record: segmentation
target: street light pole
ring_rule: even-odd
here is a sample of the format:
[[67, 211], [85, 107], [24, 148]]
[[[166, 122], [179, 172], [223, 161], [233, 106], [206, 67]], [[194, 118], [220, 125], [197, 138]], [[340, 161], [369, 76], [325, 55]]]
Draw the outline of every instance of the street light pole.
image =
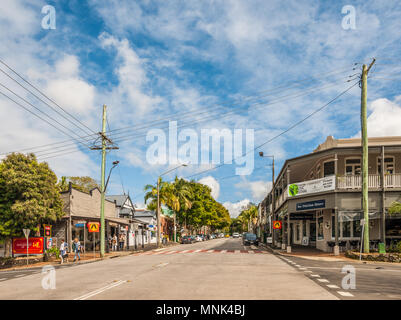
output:
[[160, 191], [161, 177], [166, 174], [179, 168], [184, 166], [184, 167], [188, 165], [186, 164], [182, 164], [178, 166], [165, 172], [160, 175], [159, 175], [157, 183], [157, 226], [157, 247], [160, 247], [160, 231], [161, 227], [160, 214]]
[[[259, 152], [260, 157], [267, 157], [272, 158], [272, 192], [271, 190], [272, 196], [272, 214], [271, 212], [272, 219], [271, 223], [273, 223], [273, 221], [275, 221], [275, 180], [275, 168], [274, 155], [264, 155], [264, 153], [263, 152]], [[275, 230], [273, 227], [272, 232], [272, 247], [276, 246], [275, 245]]]

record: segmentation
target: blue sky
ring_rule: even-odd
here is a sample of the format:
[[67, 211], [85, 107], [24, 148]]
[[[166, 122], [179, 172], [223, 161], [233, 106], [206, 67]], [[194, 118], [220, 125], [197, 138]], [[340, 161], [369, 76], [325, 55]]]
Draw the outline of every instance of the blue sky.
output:
[[[108, 105], [108, 119], [111, 130], [128, 127], [134, 128], [114, 137], [118, 140], [132, 134], [119, 144], [120, 149], [109, 154], [108, 161], [120, 160], [120, 168], [113, 172], [109, 193], [122, 193], [121, 175], [125, 191], [129, 191], [135, 202], [143, 203], [142, 186], [156, 181], [158, 175], [172, 167], [167, 165], [152, 166], [146, 160], [145, 153], [150, 144], [145, 139], [147, 130], [135, 131], [161, 118], [175, 120], [198, 132], [202, 128], [255, 129], [255, 145], [262, 144], [326, 103], [351, 85], [347, 77], [357, 74], [362, 63], [369, 63], [372, 57], [378, 58], [369, 81], [369, 136], [401, 135], [400, 82], [400, 58], [401, 8], [397, 1], [234, 1], [127, 1], [103, 0], [41, 1], [3, 0], [0, 4], [0, 40], [4, 45], [0, 49], [0, 58], [18, 71], [63, 107], [95, 131], [100, 130], [102, 104]], [[267, 154], [275, 154], [278, 170], [286, 159], [310, 152], [329, 135], [341, 139], [359, 135], [360, 89], [356, 86], [340, 99], [293, 130], [261, 148]], [[217, 200], [225, 204], [233, 212], [248, 201], [258, 202], [270, 186], [271, 177], [267, 159], [260, 159], [255, 151], [255, 170], [252, 175], [225, 178], [234, 175], [235, 165], [227, 165], [195, 177], [212, 186]], [[4, 98], [0, 98], [1, 129], [0, 149], [4, 153], [70, 139]], [[100, 156], [95, 151], [81, 151], [72, 144], [64, 154], [46, 159], [58, 175], [89, 175], [99, 180]], [[41, 12], [43, 5], [53, 5], [56, 10], [56, 30], [42, 30], [41, 23], [44, 16]], [[341, 11], [344, 5], [355, 6], [356, 28], [346, 30], [341, 26], [344, 15]], [[50, 113], [49, 109], [0, 74], [0, 83], [16, 90], [33, 104]], [[186, 177], [206, 169], [193, 165], [176, 171], [179, 176]], [[214, 117], [202, 122], [202, 111]], [[167, 127], [167, 121], [151, 126], [163, 129]], [[189, 110], [194, 114], [183, 116]], [[301, 95], [290, 99], [289, 95]], [[268, 91], [281, 86], [280, 90]], [[224, 112], [232, 112], [223, 117]]]

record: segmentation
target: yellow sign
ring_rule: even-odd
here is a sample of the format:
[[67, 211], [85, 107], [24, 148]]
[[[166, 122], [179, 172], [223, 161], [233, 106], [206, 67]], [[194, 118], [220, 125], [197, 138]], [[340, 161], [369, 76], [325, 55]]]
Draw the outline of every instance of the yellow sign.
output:
[[282, 228], [282, 224], [281, 221], [273, 221], [273, 229], [280, 229]]
[[95, 222], [89, 222], [88, 225], [88, 232], [99, 232], [100, 224], [101, 223]]

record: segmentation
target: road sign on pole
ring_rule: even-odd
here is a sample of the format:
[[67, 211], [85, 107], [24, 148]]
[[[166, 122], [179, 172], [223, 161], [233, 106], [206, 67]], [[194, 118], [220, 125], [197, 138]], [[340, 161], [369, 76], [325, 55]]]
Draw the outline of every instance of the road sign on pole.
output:
[[282, 229], [282, 225], [281, 221], [276, 220], [278, 221], [273, 221], [273, 229]]
[[27, 265], [28, 267], [28, 262], [29, 246], [29, 239], [30, 229], [23, 229], [23, 231], [27, 241], [27, 255], [26, 257]]

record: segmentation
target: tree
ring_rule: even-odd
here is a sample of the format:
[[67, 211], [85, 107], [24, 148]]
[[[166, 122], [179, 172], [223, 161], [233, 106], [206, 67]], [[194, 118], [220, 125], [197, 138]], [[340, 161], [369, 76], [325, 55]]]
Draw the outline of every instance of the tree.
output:
[[396, 201], [392, 203], [388, 211], [390, 215], [391, 214], [400, 214], [401, 212], [401, 202]]
[[100, 188], [99, 184], [92, 178], [88, 176], [81, 176], [83, 177], [76, 176], [68, 177], [62, 176], [60, 182], [59, 180], [58, 186], [60, 187], [61, 191], [67, 191], [69, 186], [69, 182], [71, 182], [73, 188], [74, 188], [83, 192], [89, 193], [92, 190], [96, 188]]
[[13, 153], [5, 158], [0, 164], [0, 237], [5, 240], [8, 247], [12, 236], [22, 236], [24, 227], [30, 229], [34, 232], [37, 232], [40, 224], [53, 222], [62, 217], [63, 213], [62, 208], [62, 202], [57, 184], [57, 178], [53, 171], [49, 168], [47, 163], [38, 163], [34, 154], [30, 154], [26, 155], [17, 153]]

